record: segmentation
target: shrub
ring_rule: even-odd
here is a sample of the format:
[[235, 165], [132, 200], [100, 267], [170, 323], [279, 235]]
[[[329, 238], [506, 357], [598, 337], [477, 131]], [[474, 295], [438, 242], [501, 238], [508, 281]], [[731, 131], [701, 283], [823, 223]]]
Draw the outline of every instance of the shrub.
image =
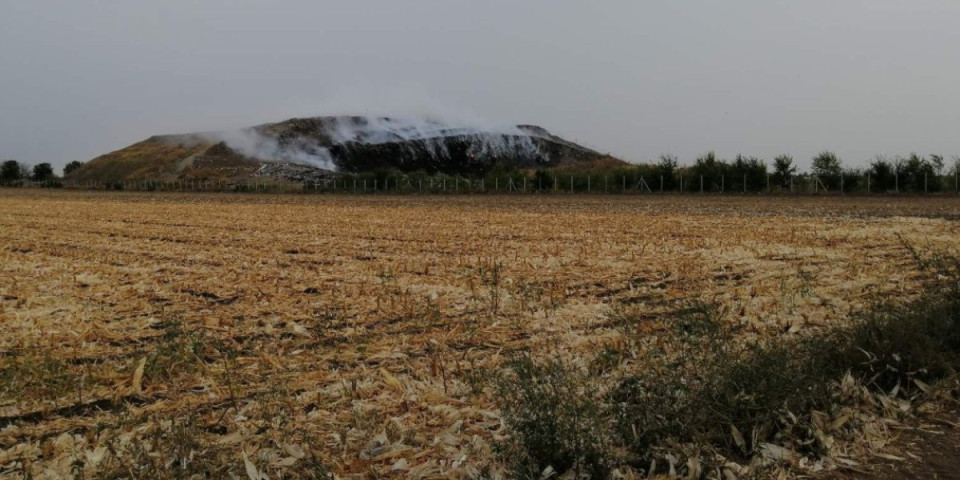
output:
[[[593, 365], [595, 377], [558, 360], [535, 361], [525, 354], [509, 361], [507, 373], [496, 381], [503, 415], [513, 437], [500, 450], [518, 478], [537, 478], [549, 466], [559, 473], [569, 470], [599, 478], [608, 475], [615, 460], [628, 462], [640, 469], [648, 468], [667, 445], [684, 444], [745, 460], [757, 452], [762, 443], [788, 444], [792, 450], [816, 456], [828, 451], [814, 421], [815, 412], [828, 412], [854, 399], [840, 396], [837, 386], [847, 373], [877, 393], [899, 392], [909, 398], [930, 383], [952, 376], [960, 365], [960, 258], [940, 254], [924, 260], [914, 251], [915, 258], [931, 280], [921, 298], [906, 305], [878, 305], [853, 326], [809, 338], [783, 337], [742, 345], [737, 327], [726, 320], [722, 312], [710, 304], [694, 303], [678, 310], [669, 320], [669, 330], [658, 334], [657, 349], [625, 376], [614, 381], [606, 394], [605, 379], [622, 361], [624, 352], [609, 348], [599, 350]], [[626, 346], [643, 343], [632, 326], [647, 319], [643, 313], [616, 312], [615, 323], [623, 328]], [[613, 457], [614, 447], [621, 447], [629, 456]]]
[[864, 381], [885, 391], [889, 391], [896, 387], [909, 388], [915, 379], [925, 382], [934, 381], [953, 374], [960, 365], [960, 258], [935, 254], [931, 259], [922, 259], [914, 252], [920, 266], [937, 280], [930, 283], [922, 296], [906, 308], [889, 305], [878, 305], [867, 318], [850, 332], [850, 341], [838, 353], [835, 362], [850, 366], [854, 374]]
[[[727, 454], [751, 452], [759, 447], [759, 443], [767, 442], [791, 429], [797, 422], [790, 417], [805, 419], [812, 411], [827, 408], [832, 400], [832, 382], [843, 372], [824, 360], [822, 353], [828, 349], [822, 341], [813, 340], [800, 342], [777, 341], [766, 345], [753, 345], [748, 353], [716, 368], [704, 386], [694, 397], [693, 424], [699, 428], [687, 433], [688, 440], [710, 444]], [[743, 442], [731, 434], [733, 428], [744, 434]], [[802, 438], [802, 444], [810, 445], [810, 438]], [[805, 436], [804, 432], [794, 432], [794, 436]]]
[[572, 469], [578, 476], [586, 474], [595, 479], [607, 478], [610, 473], [610, 451], [607, 440], [608, 416], [597, 392], [597, 386], [587, 373], [555, 359], [537, 362], [527, 355], [520, 355], [508, 361], [506, 373], [496, 380], [496, 390], [500, 398], [503, 418], [512, 432], [511, 438], [499, 447], [501, 455], [511, 467], [515, 478], [524, 479], [539, 479], [544, 470], [551, 468], [559, 474]]
[[[829, 365], [822, 354], [830, 346], [819, 340], [796, 342], [782, 340], [747, 346], [745, 351], [734, 347], [737, 328], [726, 323], [718, 310], [706, 304], [697, 303], [681, 310], [672, 325], [673, 329], [664, 343], [664, 356], [677, 352], [673, 361], [666, 363], [666, 369], [647, 368], [622, 380], [612, 391], [610, 400], [616, 407], [618, 437], [630, 450], [638, 464], [650, 462], [657, 446], [672, 440], [710, 446], [728, 456], [744, 455], [756, 448], [750, 441], [765, 442], [796, 422], [782, 422], [781, 419], [799, 415], [827, 406], [830, 401], [830, 381], [841, 373]], [[730, 433], [734, 430], [747, 433], [739, 438]]]

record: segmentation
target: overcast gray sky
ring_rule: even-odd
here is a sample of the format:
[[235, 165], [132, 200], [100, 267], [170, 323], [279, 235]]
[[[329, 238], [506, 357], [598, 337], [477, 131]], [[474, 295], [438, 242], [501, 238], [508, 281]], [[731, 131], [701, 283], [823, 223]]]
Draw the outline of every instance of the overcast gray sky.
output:
[[87, 1], [0, 0], [0, 157], [61, 165], [72, 159], [85, 160], [156, 134], [240, 127], [298, 116], [356, 113], [426, 109], [461, 111], [495, 122], [539, 124], [566, 137], [635, 162], [654, 160], [660, 153], [675, 153], [684, 164], [708, 149], [728, 158], [740, 152], [770, 159], [779, 152], [791, 153], [804, 167], [818, 150], [833, 149], [849, 165], [864, 165], [873, 154], [960, 153], [960, 2], [915, 0], [675, 1], [444, 0], [270, 1]]

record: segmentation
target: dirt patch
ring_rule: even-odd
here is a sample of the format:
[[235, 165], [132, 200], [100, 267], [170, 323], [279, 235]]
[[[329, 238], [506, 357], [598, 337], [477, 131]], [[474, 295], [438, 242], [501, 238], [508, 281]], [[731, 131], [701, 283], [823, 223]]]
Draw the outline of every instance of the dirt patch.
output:
[[[890, 457], [886, 458], [879, 456], [873, 465], [856, 467], [844, 472], [833, 472], [823, 477], [824, 480], [895, 480], [909, 478], [940, 479], [946, 480], [960, 479], [960, 412], [954, 410], [938, 414], [924, 419], [926, 423], [905, 431], [885, 449]], [[904, 459], [895, 461], [894, 457]]]

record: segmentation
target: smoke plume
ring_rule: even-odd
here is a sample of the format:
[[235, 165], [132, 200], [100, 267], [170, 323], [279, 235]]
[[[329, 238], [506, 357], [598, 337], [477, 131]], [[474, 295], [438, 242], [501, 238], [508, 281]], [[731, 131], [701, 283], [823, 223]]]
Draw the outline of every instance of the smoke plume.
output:
[[458, 141], [468, 145], [468, 154], [472, 157], [499, 157], [511, 155], [538, 157], [542, 155], [533, 139], [538, 134], [515, 126], [472, 125], [435, 118], [408, 116], [392, 117], [368, 116], [339, 116], [289, 120], [279, 125], [308, 121], [311, 129], [292, 138], [287, 135], [277, 138], [275, 124], [207, 134], [210, 140], [224, 143], [232, 149], [246, 156], [265, 161], [291, 162], [335, 171], [336, 165], [332, 147], [352, 148], [386, 144], [406, 145], [420, 154], [424, 152], [436, 159], [450, 159], [449, 142]]
[[413, 88], [382, 89], [361, 86], [353, 90], [339, 90], [319, 106], [318, 111], [329, 112], [330, 116], [298, 119], [310, 127], [295, 128], [295, 135], [272, 127], [298, 121], [294, 120], [231, 131], [208, 134], [210, 140], [224, 142], [232, 149], [244, 155], [264, 161], [292, 162], [330, 170], [336, 170], [336, 156], [331, 150], [340, 152], [363, 146], [396, 144], [420, 155], [426, 154], [438, 160], [450, 160], [449, 145], [453, 142], [468, 145], [467, 154], [475, 158], [521, 155], [533, 158], [544, 157], [534, 139], [546, 135], [545, 131], [495, 123], [462, 108], [455, 108]]

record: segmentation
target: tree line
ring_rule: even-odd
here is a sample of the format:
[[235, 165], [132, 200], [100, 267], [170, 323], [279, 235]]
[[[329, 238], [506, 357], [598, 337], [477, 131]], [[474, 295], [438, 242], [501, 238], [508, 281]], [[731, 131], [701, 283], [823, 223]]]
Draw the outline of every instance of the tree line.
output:
[[730, 162], [710, 151], [697, 157], [692, 165], [681, 165], [674, 155], [662, 155], [657, 162], [598, 168], [564, 167], [518, 170], [495, 168], [483, 175], [463, 176], [421, 171], [405, 172], [394, 169], [381, 169], [365, 172], [336, 174], [320, 182], [305, 184], [304, 190], [331, 192], [394, 192], [398, 193], [479, 192], [677, 192], [698, 193], [824, 192], [871, 193], [960, 191], [960, 157], [955, 158], [949, 169], [941, 155], [922, 156], [917, 154], [892, 158], [877, 156], [864, 168], [847, 168], [835, 153], [825, 150], [812, 158], [810, 170], [801, 174], [792, 156], [778, 154], [770, 165], [758, 157], [738, 155]]
[[657, 162], [605, 167], [564, 167], [518, 170], [496, 167], [482, 175], [456, 175], [418, 171], [406, 172], [395, 169], [384, 169], [355, 173], [339, 173], [322, 182], [309, 184], [307, 189], [316, 191], [447, 192], [465, 191], [476, 192], [542, 191], [579, 192], [670, 192], [738, 193], [829, 191], [885, 193], [890, 192], [933, 192], [957, 190], [957, 174], [960, 169], [960, 157], [956, 157], [949, 170], [942, 155], [921, 156], [916, 153], [892, 158], [877, 156], [864, 168], [847, 168], [834, 152], [824, 151], [812, 157], [810, 170], [801, 174], [791, 155], [777, 155], [770, 165], [756, 156], [737, 155], [731, 162], [711, 152], [698, 156], [691, 165], [681, 165], [675, 155], [661, 155]]
[[[675, 155], [661, 155], [656, 162], [618, 166], [596, 167], [560, 167], [525, 170], [510, 170], [498, 167], [481, 176], [465, 176], [434, 174], [421, 171], [378, 170], [352, 174], [336, 173], [320, 185], [313, 183], [307, 190], [330, 190], [330, 180], [335, 187], [339, 178], [339, 190], [348, 191], [356, 184], [364, 191], [458, 191], [463, 180], [466, 191], [476, 191], [479, 183], [481, 191], [536, 191], [599, 192], [603, 191], [696, 192], [712, 193], [729, 192], [777, 192], [830, 191], [879, 193], [890, 192], [925, 192], [956, 191], [960, 169], [960, 156], [953, 158], [949, 166], [942, 155], [875, 156], [864, 168], [848, 168], [836, 154], [830, 151], [820, 152], [811, 159], [811, 167], [808, 172], [800, 173], [791, 155], [777, 155], [769, 166], [764, 160], [754, 156], [738, 155], [731, 161], [723, 159], [711, 151], [697, 157], [691, 165], [681, 165]], [[0, 185], [15, 186], [30, 182], [46, 186], [62, 186], [62, 177], [57, 176], [49, 163], [41, 163], [31, 167], [14, 159], [0, 162]], [[82, 162], [72, 161], [63, 168], [64, 177], [82, 166]], [[112, 182], [109, 188], [119, 188], [123, 183]], [[149, 179], [140, 179], [150, 185], [157, 184]]]
[[936, 154], [925, 156], [914, 153], [904, 156], [889, 157], [881, 155], [874, 157], [865, 168], [847, 168], [836, 154], [830, 151], [822, 151], [812, 158], [810, 172], [798, 174], [798, 168], [790, 155], [779, 155], [774, 158], [770, 169], [763, 160], [756, 157], [739, 155], [731, 162], [720, 159], [712, 151], [698, 157], [691, 166], [679, 167], [675, 157], [663, 155], [651, 174], [668, 176], [671, 180], [671, 188], [683, 175], [688, 179], [672, 190], [713, 192], [732, 191], [755, 192], [773, 190], [789, 191], [796, 190], [795, 182], [802, 183], [806, 189], [811, 183], [816, 190], [855, 192], [859, 191], [882, 192], [894, 191], [915, 192], [937, 192], [956, 187], [956, 178], [960, 170], [960, 157], [954, 157], [952, 168], [948, 169], [944, 156]]
[[[5, 160], [0, 163], [0, 185], [17, 186], [22, 185], [26, 182], [32, 182], [50, 185], [59, 185], [63, 178], [56, 174], [51, 164], [45, 162], [31, 166], [23, 162], [12, 160]], [[63, 176], [67, 175], [84, 164], [78, 161], [72, 161], [63, 168]]]

